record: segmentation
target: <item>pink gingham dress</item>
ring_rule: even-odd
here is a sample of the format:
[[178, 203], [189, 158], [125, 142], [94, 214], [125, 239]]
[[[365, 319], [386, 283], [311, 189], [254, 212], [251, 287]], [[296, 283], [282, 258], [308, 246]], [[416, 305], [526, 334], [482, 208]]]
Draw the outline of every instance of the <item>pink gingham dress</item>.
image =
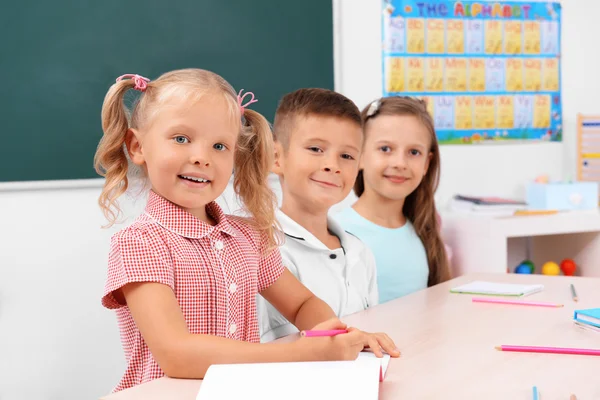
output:
[[284, 269], [278, 249], [263, 256], [263, 248], [266, 242], [243, 218], [225, 215], [220, 207], [214, 202], [207, 205], [207, 211], [217, 223], [216, 227], [206, 224], [184, 210], [151, 191], [145, 211], [132, 225], [118, 232], [112, 237], [108, 266], [108, 275], [101, 304], [110, 309], [116, 309], [117, 317], [127, 364], [125, 373], [114, 391], [122, 390], [164, 376], [163, 372], [155, 360], [137, 327], [127, 306], [118, 302], [113, 295], [114, 291], [131, 282], [156, 282], [169, 286], [175, 294], [185, 318], [189, 332], [195, 334], [209, 334], [249, 342], [259, 342], [259, 336], [255, 295], [273, 284], [281, 275]]

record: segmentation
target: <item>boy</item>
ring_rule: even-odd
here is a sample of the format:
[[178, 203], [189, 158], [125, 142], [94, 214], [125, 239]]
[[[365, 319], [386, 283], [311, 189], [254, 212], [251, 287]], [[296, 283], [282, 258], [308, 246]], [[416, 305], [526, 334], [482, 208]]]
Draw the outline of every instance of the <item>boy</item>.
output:
[[[274, 124], [275, 156], [273, 172], [279, 176], [282, 192], [282, 204], [276, 215], [285, 236], [285, 241], [280, 249], [284, 264], [306, 287], [330, 306], [339, 317], [363, 310], [378, 303], [375, 263], [372, 253], [358, 238], [347, 233], [334, 221], [328, 217], [329, 208], [345, 199], [353, 187], [358, 172], [363, 136], [359, 109], [353, 102], [341, 94], [326, 89], [301, 89], [283, 96], [276, 112]], [[283, 317], [276, 309], [260, 297], [258, 304], [261, 341], [266, 342], [297, 332], [296, 328]]]

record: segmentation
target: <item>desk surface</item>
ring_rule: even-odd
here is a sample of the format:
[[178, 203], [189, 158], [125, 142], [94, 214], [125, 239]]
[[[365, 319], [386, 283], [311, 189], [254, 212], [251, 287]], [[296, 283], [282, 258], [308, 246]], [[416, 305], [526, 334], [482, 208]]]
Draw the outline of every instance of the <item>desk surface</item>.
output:
[[[600, 279], [592, 278], [502, 274], [472, 274], [344, 318], [346, 323], [364, 330], [387, 332], [401, 349], [402, 357], [391, 360], [385, 381], [380, 385], [380, 399], [495, 399], [528, 400], [532, 398], [532, 386], [537, 386], [542, 400], [567, 399], [573, 393], [581, 400], [600, 400], [600, 384], [598, 380], [600, 357], [586, 356], [499, 352], [493, 348], [498, 345], [526, 345], [567, 347], [600, 348], [600, 333], [578, 328], [572, 322], [573, 310], [600, 307]], [[545, 285], [545, 291], [526, 297], [531, 300], [547, 301], [564, 304], [564, 308], [549, 308], [473, 303], [469, 295], [451, 294], [448, 289], [473, 280], [485, 280], [498, 282], [541, 283]], [[202, 381], [162, 378], [143, 385], [104, 397], [104, 400], [146, 400], [169, 399], [194, 400]], [[579, 296], [579, 303], [572, 302], [569, 283], [574, 283]]]

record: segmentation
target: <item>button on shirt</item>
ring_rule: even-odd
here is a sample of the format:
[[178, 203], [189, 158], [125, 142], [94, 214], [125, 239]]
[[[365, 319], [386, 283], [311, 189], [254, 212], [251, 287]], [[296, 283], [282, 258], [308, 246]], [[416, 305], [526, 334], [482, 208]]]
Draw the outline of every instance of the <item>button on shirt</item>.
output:
[[[378, 295], [376, 275], [375, 260], [370, 250], [356, 237], [346, 232], [332, 219], [328, 220], [328, 230], [340, 239], [342, 248], [331, 250], [307, 230], [286, 215], [281, 210], [277, 210], [277, 218], [285, 234], [285, 241], [280, 249], [284, 265], [310, 290], [318, 297], [327, 303], [339, 317], [361, 311], [378, 303]], [[267, 342], [299, 331], [269, 303], [259, 296], [258, 307], [261, 342]]]
[[130, 226], [112, 236], [107, 278], [102, 304], [116, 312], [127, 363], [125, 372], [115, 391], [125, 389], [163, 376], [163, 372], [153, 357], [135, 323], [127, 306], [119, 303], [113, 295], [114, 291], [131, 282], [157, 282], [168, 286], [173, 290], [182, 311], [190, 333], [214, 335], [242, 341], [259, 342], [259, 332], [256, 308], [256, 295], [278, 279], [284, 271], [279, 252], [275, 250], [265, 255], [266, 239], [253, 229], [243, 218], [225, 215], [214, 201], [206, 206], [207, 213], [218, 223], [214, 226], [207, 224], [151, 191], [145, 212]]

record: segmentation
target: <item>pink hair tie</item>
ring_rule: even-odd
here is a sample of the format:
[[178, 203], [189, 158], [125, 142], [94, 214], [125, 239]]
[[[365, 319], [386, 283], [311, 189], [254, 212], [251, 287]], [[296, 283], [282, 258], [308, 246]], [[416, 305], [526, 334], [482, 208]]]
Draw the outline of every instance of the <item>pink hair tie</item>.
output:
[[116, 83], [124, 79], [132, 79], [134, 82], [134, 87], [133, 89], [143, 92], [146, 90], [148, 82], [150, 82], [150, 79], [144, 77], [136, 74], [124, 74], [116, 79]]
[[[253, 92], [247, 92], [242, 96], [243, 89], [241, 90], [240, 90], [237, 97], [238, 101], [238, 103], [242, 116], [244, 113], [246, 108], [251, 104], [258, 102], [259, 101], [255, 99]], [[251, 95], [251, 99], [245, 104], [243, 104], [244, 99], [247, 95]]]

